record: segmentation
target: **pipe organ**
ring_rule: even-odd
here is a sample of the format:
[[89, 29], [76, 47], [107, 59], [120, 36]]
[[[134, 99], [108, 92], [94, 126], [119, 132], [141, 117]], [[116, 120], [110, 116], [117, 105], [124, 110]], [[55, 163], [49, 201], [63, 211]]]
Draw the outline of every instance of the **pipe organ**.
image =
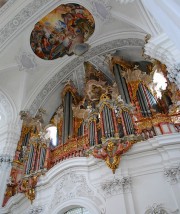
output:
[[41, 108], [35, 117], [30, 116], [27, 111], [21, 113], [23, 122], [22, 131], [15, 155], [11, 172], [11, 183], [8, 184], [4, 202], [4, 205], [10, 197], [19, 192], [24, 193], [32, 202], [35, 197], [35, 187], [39, 177], [56, 164], [68, 158], [79, 157], [92, 155], [96, 158], [103, 159], [114, 174], [120, 162], [120, 156], [129, 150], [134, 143], [151, 138], [157, 135], [179, 132], [178, 124], [174, 124], [172, 118], [173, 114], [169, 114], [164, 109], [163, 99], [159, 102], [149, 88], [149, 83], [152, 82], [152, 75], [146, 73], [140, 70], [131, 63], [127, 63], [116, 56], [110, 62], [110, 67], [115, 79], [115, 84], [109, 82], [107, 77], [101, 72], [96, 70], [90, 63], [85, 63], [86, 77], [85, 75], [84, 93], [79, 94], [72, 81], [67, 82], [61, 94], [62, 104], [53, 115], [51, 122], [48, 126], [52, 125], [57, 127], [57, 137], [58, 141], [56, 146], [52, 146], [47, 131], [45, 124], [43, 122], [43, 111]]

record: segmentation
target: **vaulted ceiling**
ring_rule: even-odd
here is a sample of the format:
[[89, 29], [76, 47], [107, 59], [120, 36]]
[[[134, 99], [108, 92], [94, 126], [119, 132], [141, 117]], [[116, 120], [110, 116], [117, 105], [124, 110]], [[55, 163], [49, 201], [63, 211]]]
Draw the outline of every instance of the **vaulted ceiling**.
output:
[[[68, 79], [72, 79], [80, 92], [82, 91], [84, 76], [84, 62], [88, 61], [93, 64], [96, 68], [102, 70], [109, 78], [113, 78], [106, 63], [104, 63], [105, 55], [109, 53], [115, 53], [130, 61], [143, 61], [142, 54], [142, 48], [144, 45], [144, 38], [147, 33], [154, 35], [157, 33], [157, 27], [148, 13], [144, 8], [140, 0], [130, 1], [106, 0], [77, 0], [72, 2], [83, 6], [92, 14], [95, 24], [95, 29], [93, 34], [88, 38], [86, 42], [89, 46], [89, 50], [80, 56], [74, 55], [68, 56], [68, 55], [52, 60], [45, 60], [37, 56], [33, 51], [30, 45], [30, 36], [35, 24], [51, 11], [60, 5], [69, 3], [69, 1], [63, 0], [28, 0], [24, 1], [18, 0], [9, 0], [4, 4], [0, 8], [0, 90], [6, 94], [17, 115], [20, 110], [29, 110], [33, 114], [37, 113], [38, 108], [42, 107], [47, 110], [46, 122], [60, 103], [60, 93], [64, 84]], [[0, 109], [4, 108], [1, 104]]]

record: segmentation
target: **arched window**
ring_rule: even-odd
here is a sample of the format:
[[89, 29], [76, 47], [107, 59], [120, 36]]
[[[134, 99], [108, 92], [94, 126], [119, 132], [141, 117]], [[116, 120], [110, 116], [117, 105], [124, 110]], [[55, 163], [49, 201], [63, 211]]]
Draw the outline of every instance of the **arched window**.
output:
[[51, 145], [53, 146], [57, 146], [58, 142], [57, 131], [57, 127], [55, 126], [51, 126], [46, 129], [48, 131], [49, 137], [51, 141]]
[[69, 210], [63, 214], [90, 214], [90, 212], [86, 209], [82, 207], [78, 207], [80, 208], [76, 208]]
[[160, 98], [161, 98], [162, 94], [161, 95], [161, 90], [165, 90], [167, 86], [167, 84], [166, 80], [164, 76], [161, 72], [158, 72], [157, 69], [154, 73], [153, 79], [153, 83], [155, 83], [155, 88], [154, 88], [157, 94], [157, 97]]

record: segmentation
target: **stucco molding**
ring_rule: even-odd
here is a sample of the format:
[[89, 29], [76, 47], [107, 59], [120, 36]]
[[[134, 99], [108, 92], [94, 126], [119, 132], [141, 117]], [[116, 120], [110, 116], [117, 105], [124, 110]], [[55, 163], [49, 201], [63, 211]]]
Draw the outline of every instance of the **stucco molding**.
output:
[[178, 87], [180, 88], [180, 76], [179, 72], [180, 68], [180, 52], [170, 40], [166, 34], [165, 33], [161, 33], [161, 34], [155, 37], [150, 39], [146, 45], [145, 43], [145, 54], [151, 57], [152, 58], [156, 59], [163, 63], [167, 66], [168, 73], [168, 77], [171, 82], [175, 82]]
[[136, 0], [117, 0], [115, 1], [121, 4], [126, 4], [134, 2]]
[[32, 207], [31, 207], [29, 211], [28, 210], [27, 214], [38, 214], [43, 213], [44, 208], [41, 206], [34, 206]]
[[145, 214], [173, 214], [173, 213], [175, 214], [177, 210], [172, 212], [173, 211], [171, 211], [168, 209], [162, 204], [160, 204], [154, 203], [153, 205], [149, 206], [148, 207], [146, 211], [145, 210]]
[[5, 121], [8, 122], [12, 120], [13, 118], [13, 111], [11, 105], [6, 96], [2, 93], [1, 92], [0, 90], [0, 104], [3, 108], [5, 115]]
[[103, 22], [105, 23], [106, 21], [106, 23], [112, 21], [113, 17], [112, 19], [111, 11], [110, 0], [100, 0], [102, 1], [95, 0], [91, 0], [91, 2], [93, 9], [93, 15], [99, 19]]
[[19, 13], [14, 16], [12, 20], [10, 20], [2, 29], [1, 27], [0, 36], [0, 46], [4, 46], [2, 45], [8, 40], [10, 36], [14, 33], [30, 18], [44, 6], [48, 3], [48, 0], [34, 0], [24, 7]]
[[105, 196], [105, 197], [109, 197], [120, 194], [127, 193], [131, 192], [131, 185], [132, 181], [131, 177], [127, 176], [124, 176], [120, 178], [118, 177], [119, 178], [115, 178], [112, 180], [108, 180], [107, 182], [103, 182], [101, 185], [101, 189], [103, 192]]
[[18, 54], [15, 58], [18, 64], [20, 72], [21, 71], [26, 71], [31, 73], [34, 72], [37, 67], [36, 58], [35, 60], [35, 55], [28, 52], [23, 51], [23, 53], [22, 51], [19, 55]]
[[72, 173], [68, 173], [61, 177], [61, 178], [57, 184], [56, 185], [54, 196], [50, 208], [51, 210], [53, 207], [57, 207], [57, 205], [63, 203], [68, 200], [79, 197], [93, 197], [95, 193], [94, 192], [88, 185], [86, 179], [84, 175], [71, 172]]
[[6, 11], [10, 8], [8, 7], [10, 7], [14, 4], [12, 3], [15, 3], [16, 0], [8, 0], [0, 9], [0, 16]]
[[[0, 155], [0, 169], [3, 170], [3, 169], [6, 170], [7, 170], [7, 167], [10, 167], [13, 160], [13, 157], [10, 155], [2, 155], [4, 154]], [[4, 168], [3, 166], [5, 166], [5, 169]]]
[[168, 168], [165, 168], [164, 171], [164, 176], [166, 177], [167, 181], [171, 183], [171, 184], [175, 184], [179, 182], [180, 180], [180, 163], [178, 164], [177, 164]]

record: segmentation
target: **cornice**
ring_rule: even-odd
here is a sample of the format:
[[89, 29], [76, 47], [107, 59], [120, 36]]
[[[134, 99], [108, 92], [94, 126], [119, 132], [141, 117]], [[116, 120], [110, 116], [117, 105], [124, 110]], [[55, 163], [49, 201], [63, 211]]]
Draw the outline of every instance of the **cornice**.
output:
[[47, 0], [34, 0], [24, 7], [19, 13], [14, 16], [12, 20], [11, 20], [1, 29], [0, 34], [0, 50], [3, 46], [15, 32], [23, 26], [27, 20], [28, 20], [36, 13], [42, 9], [42, 7], [46, 5], [49, 1]]
[[0, 9], [0, 16], [3, 15], [4, 12], [8, 10], [9, 7], [13, 5], [13, 2], [14, 4], [16, 0], [8, 0]]

